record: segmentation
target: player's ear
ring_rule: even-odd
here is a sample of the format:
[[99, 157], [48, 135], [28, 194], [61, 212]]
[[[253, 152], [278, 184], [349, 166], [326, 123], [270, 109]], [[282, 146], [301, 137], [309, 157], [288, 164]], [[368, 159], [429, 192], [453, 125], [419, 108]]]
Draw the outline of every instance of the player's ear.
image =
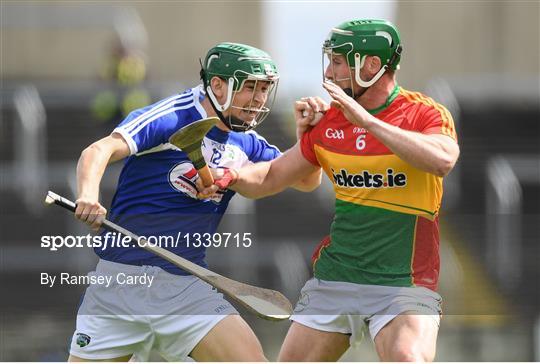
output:
[[221, 99], [226, 92], [226, 83], [220, 78], [216, 76], [213, 76], [210, 82], [212, 90], [213, 91], [216, 98]]
[[381, 59], [377, 56], [368, 56], [366, 60], [366, 61], [368, 68], [369, 73], [373, 76], [374, 75], [380, 70], [382, 66]]

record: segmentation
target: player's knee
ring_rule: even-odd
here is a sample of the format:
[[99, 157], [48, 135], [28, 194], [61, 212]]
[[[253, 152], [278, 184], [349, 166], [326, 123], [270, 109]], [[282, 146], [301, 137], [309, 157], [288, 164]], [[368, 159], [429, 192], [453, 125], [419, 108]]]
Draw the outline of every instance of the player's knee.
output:
[[385, 358], [385, 360], [397, 362], [421, 362], [432, 361], [433, 359], [426, 358], [424, 354], [421, 350], [415, 349], [410, 347], [400, 346], [396, 346], [390, 350], [388, 358]]

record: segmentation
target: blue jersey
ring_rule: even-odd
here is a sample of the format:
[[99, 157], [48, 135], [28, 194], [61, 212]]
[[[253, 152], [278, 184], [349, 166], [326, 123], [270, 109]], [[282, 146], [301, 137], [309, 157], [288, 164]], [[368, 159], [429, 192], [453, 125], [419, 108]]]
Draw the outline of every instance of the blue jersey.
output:
[[[188, 246], [187, 239], [197, 233], [215, 233], [234, 191], [221, 191], [210, 199], [200, 200], [196, 198], [197, 190], [194, 183], [199, 176], [184, 152], [169, 143], [168, 139], [176, 130], [208, 116], [200, 103], [204, 97], [203, 88], [199, 86], [144, 108], [133, 111], [113, 132], [121, 135], [129, 146], [131, 154], [126, 160], [120, 175], [117, 188], [109, 213], [110, 219], [138, 235], [175, 239], [161, 246], [197, 264], [205, 266], [205, 247]], [[238, 168], [250, 163], [272, 160], [281, 154], [279, 150], [253, 131], [244, 133], [226, 132], [215, 127], [204, 137], [202, 151], [208, 165], [213, 168], [219, 167]], [[158, 266], [173, 274], [188, 274], [176, 266], [139, 247], [116, 247], [104, 249], [95, 248], [96, 253], [103, 259], [125, 264]]]

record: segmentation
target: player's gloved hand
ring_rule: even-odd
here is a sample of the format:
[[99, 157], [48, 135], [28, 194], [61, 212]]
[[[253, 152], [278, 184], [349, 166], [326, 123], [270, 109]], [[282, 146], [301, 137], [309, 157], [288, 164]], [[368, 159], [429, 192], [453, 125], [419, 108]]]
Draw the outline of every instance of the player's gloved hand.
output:
[[296, 131], [297, 139], [300, 139], [303, 134], [310, 128], [316, 125], [321, 120], [325, 113], [331, 106], [318, 96], [316, 97], [304, 97], [294, 103], [294, 107], [296, 126]]
[[224, 190], [233, 185], [237, 182], [238, 177], [238, 173], [236, 170], [227, 168], [216, 168], [218, 169], [211, 168], [210, 170], [214, 179], [214, 185], [205, 188], [199, 178], [196, 183], [197, 188], [199, 191], [197, 197], [201, 199], [207, 198], [212, 195], [219, 190]]
[[92, 230], [98, 231], [108, 211], [96, 200], [91, 198], [79, 197], [75, 202], [76, 206], [75, 214], [76, 218], [82, 221], [91, 226]]

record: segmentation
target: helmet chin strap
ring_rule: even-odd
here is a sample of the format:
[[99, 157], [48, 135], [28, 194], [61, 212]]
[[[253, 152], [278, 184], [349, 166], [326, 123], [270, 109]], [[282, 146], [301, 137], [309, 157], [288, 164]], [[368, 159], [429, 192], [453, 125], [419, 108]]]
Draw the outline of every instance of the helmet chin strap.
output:
[[360, 75], [360, 71], [364, 64], [366, 59], [367, 55], [364, 55], [361, 59], [359, 53], [355, 53], [355, 80], [361, 87], [367, 88], [371, 86], [380, 79], [387, 69], [389, 65], [384, 65], [372, 79], [368, 81], [363, 81]]
[[220, 104], [215, 96], [211, 87], [209, 83], [206, 88], [206, 89], [212, 104], [216, 110], [222, 112], [229, 108], [232, 99], [234, 83], [234, 79], [233, 78], [229, 78], [228, 83], [228, 87], [227, 98], [224, 104], [222, 105]]
[[222, 112], [226, 110], [230, 106], [232, 98], [234, 85], [234, 80], [231, 76], [228, 81], [228, 89], [226, 102], [222, 106], [218, 101], [214, 94], [209, 81], [206, 76], [205, 70], [201, 60], [199, 60], [201, 64], [200, 77], [203, 82], [203, 86], [206, 90], [212, 108], [218, 117], [229, 129], [233, 130], [233, 128], [230, 121], [225, 118]]
[[352, 88], [347, 88], [343, 89], [346, 95], [354, 99], [357, 99], [363, 95], [368, 89], [369, 88], [363, 88], [363, 90], [359, 93], [357, 94], [353, 92]]
[[206, 90], [210, 100], [210, 104], [218, 117], [230, 130], [234, 130], [230, 119], [234, 117], [230, 116], [228, 120], [222, 112], [228, 109], [231, 103], [233, 93], [234, 81], [231, 77], [228, 81], [228, 86], [227, 99], [223, 105], [220, 104], [214, 94], [210, 85], [208, 83], [206, 86]]
[[352, 88], [344, 88], [343, 90], [347, 96], [352, 97], [350, 98], [354, 98], [354, 96]]
[[223, 105], [219, 104], [216, 97], [211, 88], [209, 84], [206, 88], [207, 92], [210, 99], [210, 103], [216, 114], [221, 121], [232, 131], [241, 132], [245, 131], [243, 128], [238, 126], [245, 124], [242, 120], [235, 117], [231, 115], [227, 118], [223, 115], [223, 111], [227, 110], [231, 103], [233, 92], [234, 83], [232, 78], [229, 78], [228, 91], [227, 100]]

